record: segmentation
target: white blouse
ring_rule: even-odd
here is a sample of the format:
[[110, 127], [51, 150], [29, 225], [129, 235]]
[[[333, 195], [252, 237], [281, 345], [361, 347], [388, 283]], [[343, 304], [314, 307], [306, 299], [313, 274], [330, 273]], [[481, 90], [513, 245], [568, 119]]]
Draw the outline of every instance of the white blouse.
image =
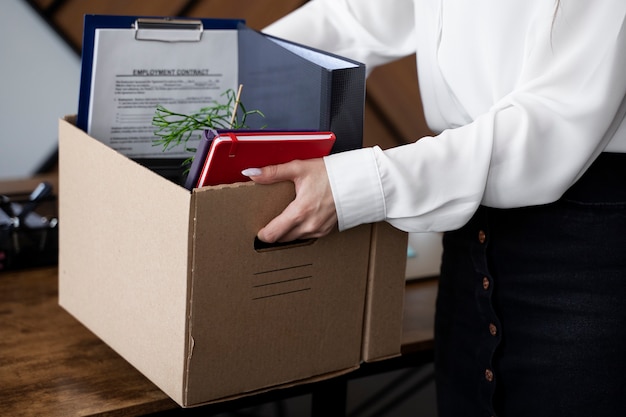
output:
[[340, 153], [325, 158], [341, 231], [359, 224], [385, 220], [403, 230], [413, 232], [454, 230], [468, 221], [479, 204], [501, 208], [543, 204], [555, 201], [577, 180], [601, 151], [626, 152], [626, 0], [561, 0], [557, 10], [555, 0], [314, 0], [266, 28], [265, 32], [364, 62], [368, 69], [416, 52], [421, 94], [427, 122], [436, 135], [384, 151], [377, 147]]

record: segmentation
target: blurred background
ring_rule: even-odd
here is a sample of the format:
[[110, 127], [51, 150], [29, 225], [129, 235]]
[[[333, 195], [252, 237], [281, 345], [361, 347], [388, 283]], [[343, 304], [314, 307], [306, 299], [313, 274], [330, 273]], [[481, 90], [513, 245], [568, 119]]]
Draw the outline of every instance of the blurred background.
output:
[[2, 131], [0, 138], [0, 179], [20, 178], [31, 176], [39, 171], [50, 169], [56, 155], [58, 118], [66, 114], [76, 113], [77, 106], [80, 70], [80, 55], [24, 0], [5, 0], [0, 7], [0, 61], [0, 84], [1, 98], [0, 124]]

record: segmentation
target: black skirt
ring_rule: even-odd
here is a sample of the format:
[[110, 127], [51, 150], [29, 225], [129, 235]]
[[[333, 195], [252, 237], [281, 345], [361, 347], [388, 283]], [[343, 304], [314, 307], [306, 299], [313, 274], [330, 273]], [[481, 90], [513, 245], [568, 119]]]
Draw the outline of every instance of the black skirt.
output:
[[578, 417], [626, 417], [626, 155], [604, 153], [559, 201], [547, 205], [505, 210], [481, 207], [467, 225], [459, 230], [444, 234], [444, 249], [435, 323], [436, 352], [435, 357], [439, 416], [444, 417], [499, 416], [504, 417], [557, 416]]

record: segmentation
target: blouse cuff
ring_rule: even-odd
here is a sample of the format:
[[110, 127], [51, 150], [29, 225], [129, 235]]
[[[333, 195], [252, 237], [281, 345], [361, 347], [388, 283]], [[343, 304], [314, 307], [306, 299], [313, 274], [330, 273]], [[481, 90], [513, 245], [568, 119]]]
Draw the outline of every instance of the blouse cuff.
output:
[[356, 150], [329, 155], [324, 159], [336, 208], [338, 220], [338, 226], [340, 231], [348, 229], [364, 223], [372, 223], [384, 220], [386, 215], [385, 201], [376, 161], [374, 148], [364, 148]]

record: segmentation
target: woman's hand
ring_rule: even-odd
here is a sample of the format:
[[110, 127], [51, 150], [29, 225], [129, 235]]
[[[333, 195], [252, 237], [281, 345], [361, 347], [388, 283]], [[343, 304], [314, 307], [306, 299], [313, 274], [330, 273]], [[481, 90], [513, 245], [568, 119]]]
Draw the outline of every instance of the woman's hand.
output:
[[334, 201], [323, 159], [313, 159], [303, 161], [298, 160], [283, 164], [244, 170], [243, 174], [248, 176], [255, 182], [261, 184], [269, 184], [284, 181], [292, 181], [295, 186], [296, 197], [285, 209], [281, 214], [272, 220], [258, 232], [258, 239], [268, 243], [292, 241], [298, 239], [318, 238], [327, 235], [337, 226], [337, 215]]

